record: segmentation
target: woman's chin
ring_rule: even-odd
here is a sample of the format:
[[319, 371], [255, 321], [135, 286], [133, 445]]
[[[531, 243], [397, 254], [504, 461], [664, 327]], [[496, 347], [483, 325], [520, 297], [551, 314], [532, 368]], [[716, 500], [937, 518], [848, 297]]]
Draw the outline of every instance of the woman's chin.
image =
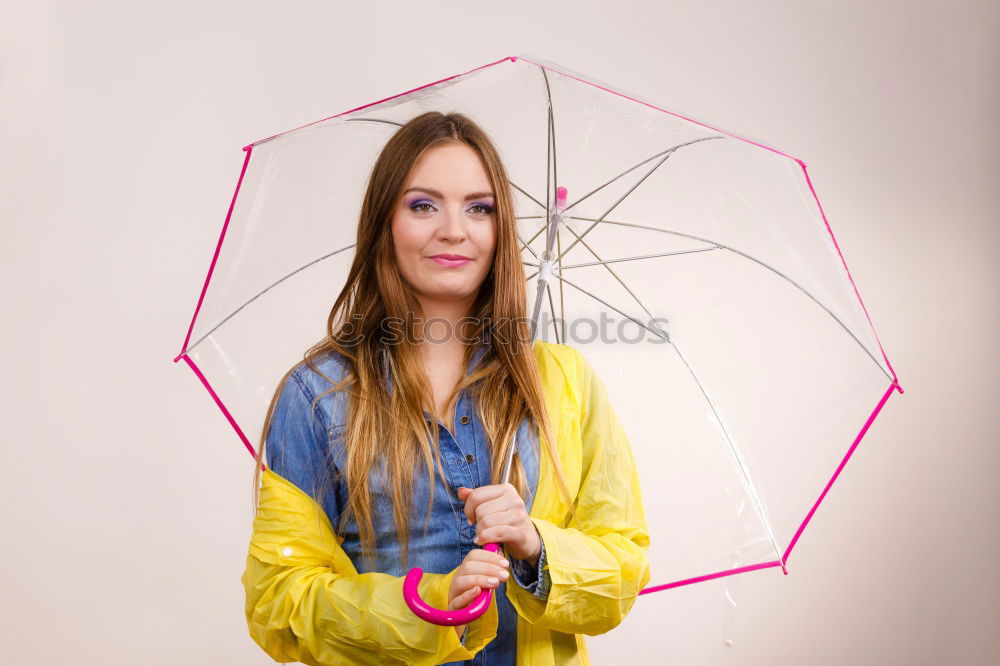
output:
[[423, 295], [429, 299], [440, 302], [463, 301], [467, 300], [475, 294], [475, 288], [470, 288], [466, 285], [436, 285], [421, 291]]

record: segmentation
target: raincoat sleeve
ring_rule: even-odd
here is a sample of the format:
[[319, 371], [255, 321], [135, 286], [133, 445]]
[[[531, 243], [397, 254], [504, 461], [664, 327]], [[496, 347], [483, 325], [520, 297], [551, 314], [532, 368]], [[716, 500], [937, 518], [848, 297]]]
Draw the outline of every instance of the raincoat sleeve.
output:
[[[638, 473], [631, 448], [621, 425], [609, 402], [602, 383], [580, 352], [574, 352], [575, 364], [568, 379], [578, 387], [577, 396], [578, 407], [569, 413], [578, 419], [580, 450], [580, 485], [575, 506], [579, 520], [563, 527], [550, 520], [531, 516], [545, 547], [547, 562], [545, 568], [551, 583], [546, 600], [541, 599], [517, 585], [508, 586], [508, 597], [521, 617], [532, 624], [563, 633], [598, 635], [613, 629], [623, 620], [651, 576], [648, 559], [649, 535], [642, 503]], [[559, 427], [562, 436], [575, 437], [575, 424]]]
[[[298, 486], [269, 468], [263, 472], [258, 509], [255, 518], [242, 582], [246, 593], [245, 613], [251, 638], [277, 662], [298, 662], [315, 666], [358, 664], [429, 665], [471, 659], [496, 636], [498, 617], [495, 598], [484, 614], [467, 625], [461, 641], [454, 627], [434, 625], [419, 618], [405, 605], [402, 590], [403, 577], [374, 572], [359, 574], [321, 506]], [[287, 442], [289, 437], [307, 437], [312, 431], [308, 394], [290, 388], [281, 411], [279, 435]], [[458, 567], [445, 574], [425, 572], [418, 586], [421, 597], [432, 606], [447, 609], [449, 589]]]

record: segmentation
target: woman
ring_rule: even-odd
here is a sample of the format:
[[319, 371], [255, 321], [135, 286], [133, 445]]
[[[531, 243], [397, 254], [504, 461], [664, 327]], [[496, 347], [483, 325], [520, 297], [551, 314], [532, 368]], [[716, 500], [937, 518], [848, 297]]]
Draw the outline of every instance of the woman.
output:
[[[260, 492], [243, 582], [247, 595], [246, 613], [251, 636], [273, 659], [314, 664], [589, 664], [582, 634], [597, 635], [618, 625], [649, 578], [648, 537], [632, 452], [596, 375], [579, 353], [567, 346], [531, 340], [511, 189], [497, 151], [483, 132], [462, 114], [429, 112], [412, 119], [392, 136], [374, 165], [362, 205], [354, 262], [329, 316], [327, 335], [280, 382], [264, 424], [254, 481]], [[437, 626], [415, 617], [402, 600], [402, 579], [412, 565], [425, 570], [419, 589], [422, 599], [439, 608], [464, 608], [487, 586], [496, 592], [488, 611], [465, 627]], [[499, 481], [510, 446], [517, 446], [508, 484]], [[496, 555], [480, 547], [494, 541], [504, 545]]]

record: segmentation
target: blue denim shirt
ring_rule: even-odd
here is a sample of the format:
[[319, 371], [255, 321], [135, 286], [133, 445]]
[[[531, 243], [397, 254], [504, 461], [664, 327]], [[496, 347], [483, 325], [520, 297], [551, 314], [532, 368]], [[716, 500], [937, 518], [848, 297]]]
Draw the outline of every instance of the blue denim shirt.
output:
[[[288, 377], [273, 411], [266, 446], [267, 467], [315, 498], [321, 493], [321, 503], [335, 530], [348, 503], [347, 485], [339, 473], [347, 467], [344, 440], [348, 397], [344, 391], [329, 392], [316, 403], [314, 419], [310, 415], [310, 403], [333, 385], [301, 362]], [[421, 466], [413, 475], [414, 490], [409, 527], [409, 566], [419, 566], [426, 572], [447, 573], [458, 566], [474, 547], [475, 526], [467, 523], [462, 502], [445, 487], [434, 469], [434, 501], [426, 531], [424, 527], [430, 493], [425, 469]], [[472, 488], [491, 483], [491, 463], [487, 437], [477, 413], [474, 399], [468, 391], [462, 391], [457, 399], [453, 434], [442, 422], [437, 422], [443, 472], [454, 490], [461, 486]], [[550, 583], [545, 566], [545, 552], [543, 543], [537, 567], [509, 557], [511, 577], [494, 589], [498, 613], [498, 635], [471, 660], [445, 665], [515, 666], [517, 614], [506, 595], [506, 585], [511, 581], [546, 600]], [[371, 483], [376, 544], [374, 567], [361, 553], [360, 532], [353, 516], [345, 523], [342, 546], [359, 573], [376, 571], [396, 576], [405, 576], [393, 517], [391, 493], [372, 472]], [[525, 508], [530, 511], [538, 481], [537, 435], [526, 418], [517, 430], [516, 445], [529, 482]], [[327, 355], [315, 365], [335, 383], [346, 374], [346, 361], [338, 354]], [[486, 349], [481, 346], [466, 372], [470, 371]]]

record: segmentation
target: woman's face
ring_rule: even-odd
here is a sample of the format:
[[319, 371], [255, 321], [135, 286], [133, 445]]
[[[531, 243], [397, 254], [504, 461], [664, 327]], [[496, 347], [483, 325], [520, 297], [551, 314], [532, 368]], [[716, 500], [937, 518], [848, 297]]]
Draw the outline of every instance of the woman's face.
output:
[[481, 284], [491, 268], [496, 240], [495, 201], [487, 174], [476, 152], [463, 142], [449, 142], [428, 149], [414, 165], [399, 205], [393, 215], [391, 227], [396, 261], [402, 277], [413, 290], [422, 305], [454, 303], [471, 306]]

